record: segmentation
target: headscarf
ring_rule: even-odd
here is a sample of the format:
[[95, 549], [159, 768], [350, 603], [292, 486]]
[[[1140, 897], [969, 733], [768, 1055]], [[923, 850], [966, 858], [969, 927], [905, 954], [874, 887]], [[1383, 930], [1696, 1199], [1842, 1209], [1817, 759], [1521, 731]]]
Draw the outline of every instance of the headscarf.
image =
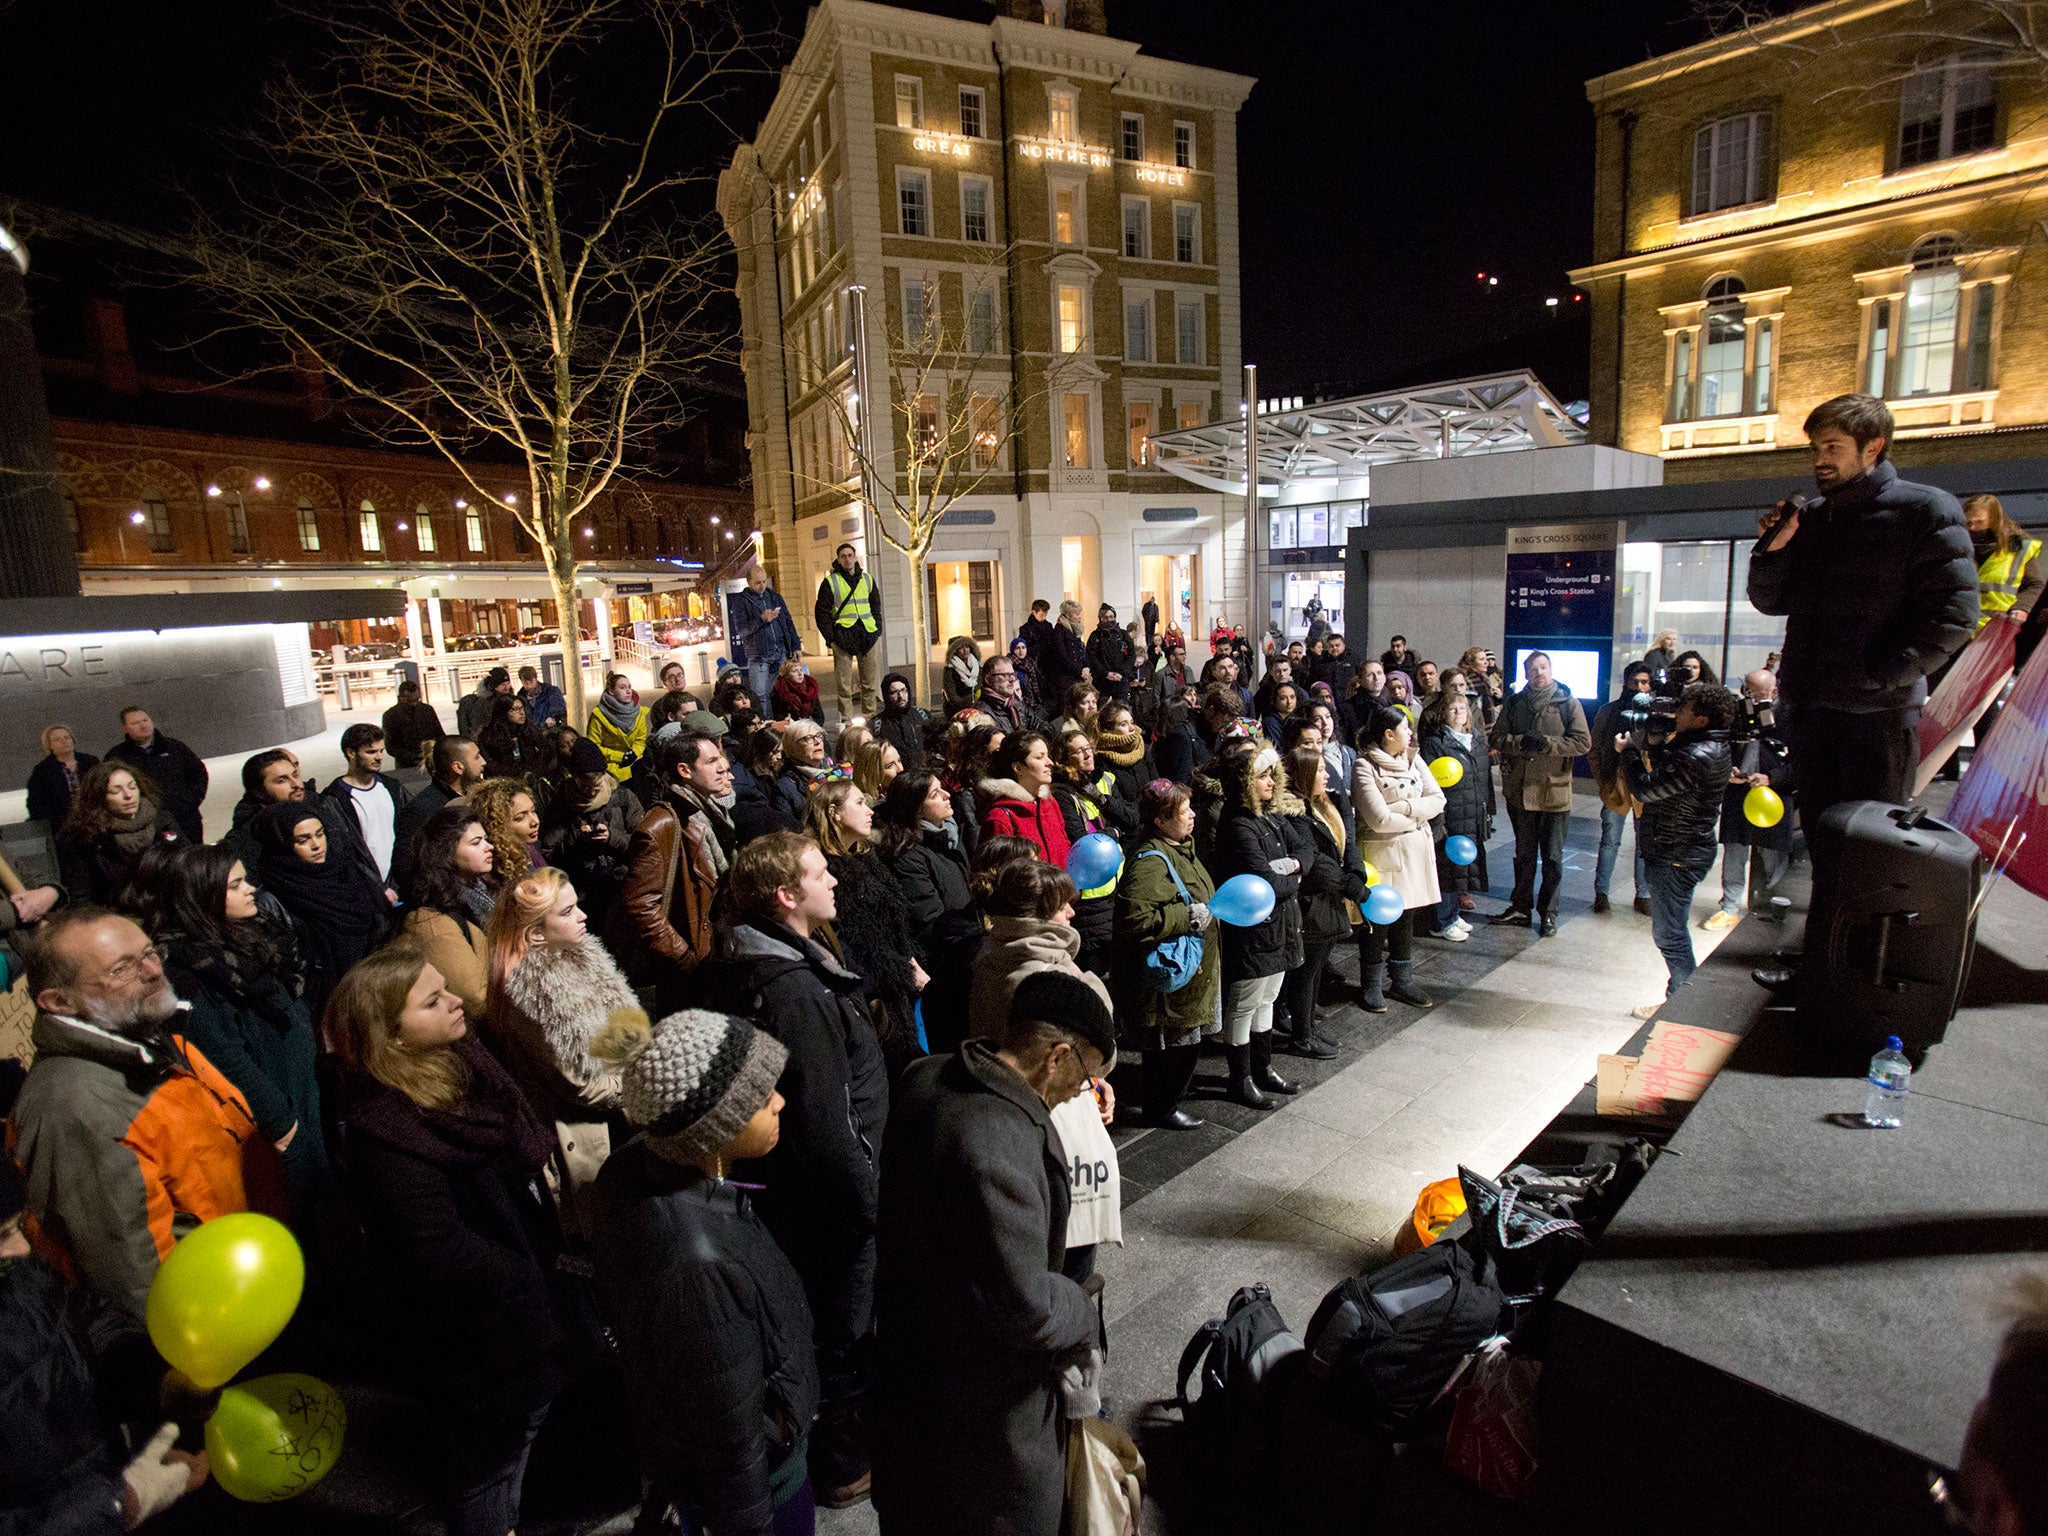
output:
[[359, 865], [330, 843], [328, 860], [318, 864], [299, 859], [293, 848], [293, 830], [308, 819], [326, 824], [309, 802], [288, 802], [268, 805], [255, 819], [255, 835], [262, 850], [261, 882], [304, 927], [307, 956], [325, 974], [317, 1003], [309, 982], [307, 1002], [317, 1012], [336, 980], [380, 942], [389, 923], [390, 907], [381, 889], [364, 875]]

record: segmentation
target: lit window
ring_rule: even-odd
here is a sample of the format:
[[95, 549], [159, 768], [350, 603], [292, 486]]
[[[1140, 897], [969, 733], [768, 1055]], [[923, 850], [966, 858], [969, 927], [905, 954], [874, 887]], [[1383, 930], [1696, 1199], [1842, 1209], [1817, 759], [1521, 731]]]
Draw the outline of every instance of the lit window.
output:
[[940, 440], [939, 401], [936, 395], [924, 393], [918, 395], [915, 401], [913, 430], [914, 438], [912, 446], [916, 456], [928, 460], [935, 454]]
[[1694, 132], [1692, 212], [1697, 215], [1764, 200], [1764, 160], [1770, 123], [1769, 114], [1754, 112], [1730, 116], [1704, 125]]
[[1692, 383], [1693, 331], [1687, 330], [1679, 333], [1673, 340], [1673, 358], [1669, 413], [1668, 419], [1675, 421], [1691, 420], [1693, 395]]
[[365, 553], [378, 553], [383, 549], [379, 519], [372, 503], [365, 501], [362, 505], [359, 518], [361, 544]]
[[1177, 167], [1185, 169], [1193, 168], [1195, 163], [1194, 148], [1195, 129], [1193, 123], [1177, 122], [1174, 127], [1174, 163]]
[[1078, 141], [1076, 103], [1074, 93], [1066, 90], [1057, 90], [1050, 93], [1049, 138], [1059, 142], [1070, 143]]
[[1765, 318], [1754, 323], [1754, 355], [1751, 373], [1751, 411], [1759, 415], [1772, 410], [1772, 379], [1775, 332], [1775, 319]]
[[1085, 468], [1090, 466], [1089, 398], [1086, 393], [1067, 393], [1063, 398], [1064, 450], [1064, 463], [1066, 468]]
[[1154, 361], [1152, 307], [1151, 299], [1126, 300], [1125, 309], [1125, 333], [1124, 352], [1126, 362], [1147, 363]]
[[1061, 285], [1058, 290], [1058, 321], [1060, 350], [1064, 353], [1078, 353], [1087, 349], [1086, 305], [1083, 287], [1076, 285]]
[[1954, 258], [1959, 248], [1953, 238], [1938, 236], [1922, 242], [1914, 254], [1914, 271], [1908, 280], [1904, 304], [1904, 323], [1900, 340], [1895, 394], [1900, 397], [1948, 394], [1954, 386], [1959, 323], [1962, 314], [1961, 275]]
[[1193, 264], [1201, 261], [1200, 210], [1193, 204], [1175, 203], [1174, 211], [1175, 262]]
[[149, 547], [152, 552], [173, 552], [176, 547], [172, 523], [167, 503], [159, 499], [149, 499], [144, 502], [145, 521], [148, 537]]
[[976, 394], [970, 400], [970, 430], [972, 435], [974, 467], [979, 470], [995, 468], [999, 457], [1001, 441], [999, 402], [995, 396]]
[[1702, 417], [1737, 415], [1744, 411], [1744, 368], [1746, 341], [1744, 286], [1740, 279], [1731, 277], [1716, 280], [1708, 290], [1701, 358], [1698, 414]]
[[924, 171], [898, 168], [897, 179], [900, 234], [912, 236], [925, 236], [931, 233], [929, 179]]
[[921, 81], [912, 77], [896, 76], [895, 83], [896, 125], [901, 128], [920, 130], [924, 127]]
[[1153, 430], [1153, 407], [1150, 401], [1132, 401], [1127, 403], [1129, 465], [1133, 467], [1148, 466], [1153, 462], [1149, 440]]
[[1131, 259], [1150, 259], [1150, 206], [1148, 200], [1141, 198], [1125, 198], [1122, 205], [1123, 223], [1123, 255]]
[[1183, 365], [1201, 365], [1204, 361], [1204, 302], [1199, 298], [1177, 300], [1176, 308], [1177, 361]]
[[961, 183], [962, 238], [968, 242], [985, 243], [991, 239], [990, 207], [992, 194], [990, 180], [980, 177], [964, 177]]
[[1904, 169], [1992, 148], [1996, 141], [1996, 106], [1994, 77], [1988, 64], [1954, 56], [1909, 78], [1902, 87], [1898, 167]]
[[959, 92], [959, 105], [960, 135], [969, 138], [983, 137], [984, 127], [985, 95], [981, 88], [962, 86]]
[[421, 553], [431, 553], [436, 551], [437, 543], [434, 525], [431, 513], [425, 503], [416, 506], [414, 522], [415, 526], [417, 547]]
[[1121, 158], [1128, 161], [1141, 161], [1144, 156], [1144, 119], [1140, 113], [1123, 113], [1121, 119], [1121, 131], [1120, 148]]
[[300, 546], [303, 552], [319, 552], [322, 546], [317, 514], [309, 500], [302, 498], [297, 505], [297, 522]]
[[237, 554], [251, 554], [251, 539], [245, 503], [240, 493], [236, 492], [227, 500], [226, 511], [230, 552]]
[[482, 553], [485, 549], [485, 532], [480, 513], [473, 509], [467, 512], [465, 519], [466, 542], [468, 551]]
[[1054, 238], [1056, 243], [1063, 245], [1080, 244], [1079, 225], [1079, 189], [1071, 184], [1059, 184], [1054, 187]]
[[1204, 422], [1204, 412], [1201, 404], [1196, 401], [1182, 401], [1177, 403], [1178, 425], [1182, 429], [1202, 426]]
[[996, 296], [993, 287], [984, 286], [973, 290], [969, 302], [968, 340], [970, 353], [979, 356], [991, 354], [997, 350], [997, 329]]

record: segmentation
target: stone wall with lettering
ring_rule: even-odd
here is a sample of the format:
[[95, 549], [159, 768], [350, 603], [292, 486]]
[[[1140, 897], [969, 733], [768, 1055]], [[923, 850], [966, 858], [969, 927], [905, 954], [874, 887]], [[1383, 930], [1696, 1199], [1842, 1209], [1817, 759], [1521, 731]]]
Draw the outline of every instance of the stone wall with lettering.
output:
[[80, 750], [101, 756], [121, 736], [119, 712], [132, 703], [148, 708], [160, 731], [186, 743], [201, 756], [245, 752], [317, 734], [325, 727], [321, 702], [286, 706], [271, 631], [266, 625], [0, 638], [0, 786], [19, 787], [43, 752], [39, 736], [47, 724], [65, 724], [73, 730]]

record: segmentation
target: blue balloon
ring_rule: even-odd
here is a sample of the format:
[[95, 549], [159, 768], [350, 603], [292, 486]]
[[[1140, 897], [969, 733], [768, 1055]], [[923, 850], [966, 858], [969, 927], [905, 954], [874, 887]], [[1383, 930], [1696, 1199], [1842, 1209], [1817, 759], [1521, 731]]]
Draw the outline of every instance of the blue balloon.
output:
[[1120, 846], [1114, 837], [1099, 832], [1085, 835], [1072, 845], [1065, 870], [1082, 892], [1114, 882], [1124, 864]]
[[1405, 901], [1391, 884], [1383, 883], [1372, 888], [1362, 908], [1366, 917], [1374, 925], [1385, 926], [1399, 919], [1406, 910]]
[[1454, 835], [1446, 839], [1445, 850], [1447, 859], [1453, 864], [1459, 866], [1470, 866], [1477, 860], [1479, 850], [1474, 840], [1464, 835]]
[[1226, 924], [1243, 927], [1254, 926], [1269, 918], [1276, 906], [1276, 897], [1269, 880], [1247, 872], [1231, 878], [1219, 887], [1208, 903], [1212, 916]]

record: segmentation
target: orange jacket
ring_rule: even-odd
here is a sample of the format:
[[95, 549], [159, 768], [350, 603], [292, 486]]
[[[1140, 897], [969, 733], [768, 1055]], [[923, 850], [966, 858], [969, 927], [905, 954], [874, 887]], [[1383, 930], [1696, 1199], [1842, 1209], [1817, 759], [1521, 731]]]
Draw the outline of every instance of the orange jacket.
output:
[[40, 1013], [32, 1029], [37, 1055], [8, 1125], [8, 1145], [22, 1167], [37, 1240], [66, 1271], [114, 1304], [140, 1319], [157, 1265], [183, 1233], [212, 1217], [247, 1210], [286, 1215], [281, 1160], [259, 1133], [245, 1098], [198, 1050], [168, 1029], [133, 1039], [73, 1019]]

